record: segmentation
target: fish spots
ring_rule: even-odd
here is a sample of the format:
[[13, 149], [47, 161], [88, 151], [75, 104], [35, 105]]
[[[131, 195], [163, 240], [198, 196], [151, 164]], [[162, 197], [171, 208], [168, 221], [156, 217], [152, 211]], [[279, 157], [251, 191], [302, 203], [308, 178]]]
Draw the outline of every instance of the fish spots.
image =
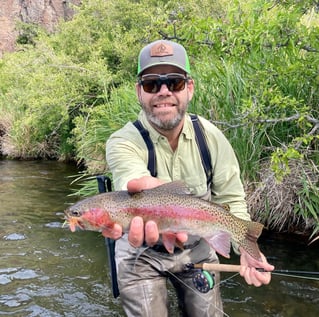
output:
[[206, 239], [210, 242], [211, 247], [224, 256], [228, 256], [230, 243], [241, 246], [252, 256], [256, 257], [259, 251], [257, 241], [262, 229], [263, 225], [240, 219], [231, 214], [228, 207], [207, 201], [188, 194], [182, 194], [186, 191], [179, 189], [180, 184], [175, 182], [174, 183], [162, 185], [154, 189], [145, 190], [141, 192], [132, 194], [125, 191], [121, 191], [109, 192], [93, 196], [78, 202], [66, 211], [67, 219], [70, 225], [72, 231], [79, 227], [86, 230], [102, 231], [106, 229], [112, 229], [116, 223], [122, 226], [123, 231], [127, 231], [133, 217], [138, 216], [142, 217], [145, 222], [152, 220], [157, 224], [160, 233], [167, 237], [164, 238], [167, 248], [171, 250], [173, 243], [173, 236], [167, 235], [167, 233], [173, 233], [184, 232], [188, 234], [202, 237]]

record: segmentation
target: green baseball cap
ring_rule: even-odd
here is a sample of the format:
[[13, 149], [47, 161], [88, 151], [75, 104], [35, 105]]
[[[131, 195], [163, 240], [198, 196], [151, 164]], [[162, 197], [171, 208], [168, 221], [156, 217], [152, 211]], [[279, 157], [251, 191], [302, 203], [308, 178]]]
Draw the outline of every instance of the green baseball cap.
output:
[[158, 40], [149, 44], [142, 49], [139, 55], [138, 62], [138, 68], [137, 75], [139, 76], [145, 70], [150, 67], [160, 65], [172, 65], [177, 67], [189, 74], [190, 70], [189, 58], [185, 49], [182, 45], [171, 41], [165, 40]]

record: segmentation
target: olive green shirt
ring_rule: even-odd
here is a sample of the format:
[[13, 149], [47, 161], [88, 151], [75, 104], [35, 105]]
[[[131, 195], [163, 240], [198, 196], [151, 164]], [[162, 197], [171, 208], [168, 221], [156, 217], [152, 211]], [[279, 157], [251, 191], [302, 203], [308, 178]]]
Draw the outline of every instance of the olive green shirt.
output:
[[[207, 190], [207, 182], [205, 173], [197, 143], [195, 137], [195, 132], [189, 115], [187, 114], [183, 128], [178, 141], [178, 145], [175, 151], [172, 150], [167, 139], [153, 128], [148, 121], [142, 110], [138, 118], [146, 129], [148, 130], [155, 149], [157, 162], [157, 177], [167, 182], [178, 180], [182, 180], [187, 184], [190, 189], [192, 194], [211, 200], [217, 203], [229, 205], [231, 213], [243, 219], [250, 220], [246, 205], [243, 187], [240, 177], [239, 165], [234, 152], [229, 142], [220, 130], [206, 119], [199, 117], [207, 142], [211, 156], [213, 171], [213, 178], [211, 188]], [[130, 121], [122, 128], [111, 135], [106, 144], [106, 158], [108, 166], [113, 175], [113, 179], [115, 190], [126, 190], [128, 181], [132, 179], [150, 175], [150, 173], [147, 168], [148, 158], [148, 151], [145, 143], [140, 133]]]

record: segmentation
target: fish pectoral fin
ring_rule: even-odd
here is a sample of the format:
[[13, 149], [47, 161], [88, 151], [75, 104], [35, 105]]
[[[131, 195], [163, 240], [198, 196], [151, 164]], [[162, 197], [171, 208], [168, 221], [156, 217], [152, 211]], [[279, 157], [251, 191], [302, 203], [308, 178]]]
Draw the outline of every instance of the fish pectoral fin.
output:
[[184, 244], [180, 241], [176, 239], [175, 244], [175, 246], [182, 250], [184, 250]]
[[174, 248], [176, 244], [176, 234], [171, 232], [164, 232], [166, 233], [162, 233], [162, 241], [164, 246], [169, 253], [173, 253], [174, 252]]
[[207, 237], [205, 237], [206, 240], [213, 249], [218, 253], [226, 258], [230, 258], [231, 242], [231, 234], [225, 231], [218, 231], [218, 232], [211, 236]]

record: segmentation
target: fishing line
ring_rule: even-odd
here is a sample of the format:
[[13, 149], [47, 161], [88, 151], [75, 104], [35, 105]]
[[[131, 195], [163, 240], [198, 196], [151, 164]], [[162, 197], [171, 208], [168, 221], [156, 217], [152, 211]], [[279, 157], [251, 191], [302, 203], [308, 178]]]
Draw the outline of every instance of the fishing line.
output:
[[273, 275], [282, 276], [286, 277], [303, 279], [310, 280], [319, 281], [319, 277], [307, 276], [304, 275], [315, 275], [319, 276], [319, 272], [309, 271], [288, 270], [282, 270], [280, 269], [276, 270], [276, 269], [270, 272]]
[[286, 273], [275, 272], [277, 271], [273, 272], [270, 273], [273, 275], [288, 277], [293, 278], [305, 279], [310, 280], [319, 281], [319, 278], [315, 277], [310, 277], [299, 275], [292, 274]]
[[[198, 269], [210, 271], [229, 272], [239, 272], [240, 270], [240, 265], [225, 264], [205, 263], [193, 264], [195, 263], [188, 263], [185, 268], [192, 269]], [[275, 269], [275, 270], [268, 272], [274, 275], [279, 275], [283, 276], [300, 278], [312, 280], [319, 280], [319, 272], [315, 271], [290, 270], [284, 269]], [[262, 272], [266, 272], [264, 269], [260, 268], [256, 268], [257, 271]]]

